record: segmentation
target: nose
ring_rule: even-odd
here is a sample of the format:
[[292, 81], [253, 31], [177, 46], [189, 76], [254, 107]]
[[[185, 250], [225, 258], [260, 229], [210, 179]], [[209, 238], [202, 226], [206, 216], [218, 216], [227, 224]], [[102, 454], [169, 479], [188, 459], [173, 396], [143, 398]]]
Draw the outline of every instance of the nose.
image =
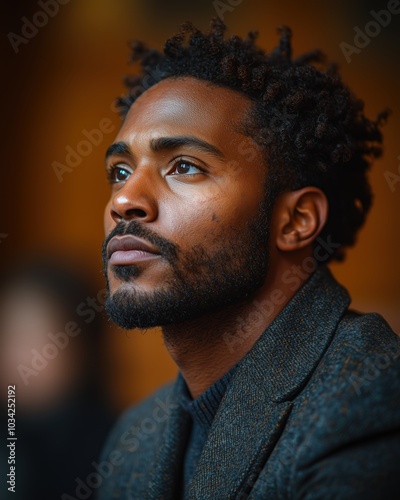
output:
[[118, 223], [122, 221], [139, 220], [143, 222], [151, 222], [157, 219], [158, 215], [158, 203], [155, 194], [155, 183], [149, 174], [137, 168], [112, 197], [110, 209], [110, 214], [113, 220]]

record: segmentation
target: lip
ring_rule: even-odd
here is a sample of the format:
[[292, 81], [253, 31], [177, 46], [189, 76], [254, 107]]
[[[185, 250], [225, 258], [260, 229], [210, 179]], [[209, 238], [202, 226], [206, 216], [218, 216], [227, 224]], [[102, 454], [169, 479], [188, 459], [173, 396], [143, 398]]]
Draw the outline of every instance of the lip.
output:
[[152, 245], [141, 239], [131, 235], [126, 235], [117, 237], [111, 239], [107, 246], [107, 256], [111, 265], [127, 265], [134, 264], [140, 261], [146, 260], [160, 256], [160, 253]]

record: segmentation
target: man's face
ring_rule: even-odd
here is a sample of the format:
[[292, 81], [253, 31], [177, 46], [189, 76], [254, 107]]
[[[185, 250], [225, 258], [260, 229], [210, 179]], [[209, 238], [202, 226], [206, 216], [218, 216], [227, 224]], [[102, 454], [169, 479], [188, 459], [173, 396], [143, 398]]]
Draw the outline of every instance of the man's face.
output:
[[259, 147], [241, 131], [251, 104], [245, 97], [233, 91], [191, 78], [165, 79], [141, 95], [132, 106], [112, 146], [108, 150], [107, 167], [111, 184], [111, 196], [105, 211], [105, 232], [107, 236], [103, 248], [104, 269], [109, 292], [106, 308], [112, 320], [124, 328], [161, 326], [186, 321], [250, 298], [265, 280], [267, 272], [268, 221], [265, 215], [265, 183], [267, 173]]

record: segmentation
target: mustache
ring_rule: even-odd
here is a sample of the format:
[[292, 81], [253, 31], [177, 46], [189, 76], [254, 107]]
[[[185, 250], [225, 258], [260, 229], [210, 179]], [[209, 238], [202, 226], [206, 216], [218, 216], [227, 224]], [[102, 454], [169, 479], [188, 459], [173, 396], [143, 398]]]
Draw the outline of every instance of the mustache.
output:
[[156, 247], [162, 257], [171, 262], [175, 260], [178, 254], [179, 248], [176, 244], [158, 235], [147, 228], [142, 226], [142, 224], [136, 221], [131, 221], [127, 223], [123, 222], [119, 223], [107, 236], [104, 241], [102, 247], [102, 254], [103, 262], [107, 263], [107, 245], [113, 237], [121, 235], [130, 235], [142, 238]]

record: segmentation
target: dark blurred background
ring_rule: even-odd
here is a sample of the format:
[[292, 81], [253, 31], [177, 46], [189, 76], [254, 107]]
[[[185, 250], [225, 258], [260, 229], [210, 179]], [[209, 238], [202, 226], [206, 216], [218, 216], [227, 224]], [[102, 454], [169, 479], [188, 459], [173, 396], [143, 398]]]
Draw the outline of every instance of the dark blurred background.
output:
[[[56, 256], [70, 264], [89, 281], [94, 298], [104, 287], [101, 271], [100, 250], [103, 238], [102, 217], [109, 192], [104, 173], [104, 152], [113, 139], [119, 126], [119, 118], [112, 107], [115, 97], [124, 93], [122, 77], [130, 72], [128, 40], [143, 39], [158, 49], [184, 20], [191, 19], [200, 28], [207, 28], [210, 18], [220, 13], [228, 25], [230, 34], [245, 35], [250, 28], [260, 30], [259, 44], [269, 50], [277, 43], [276, 27], [285, 23], [293, 28], [294, 55], [319, 47], [340, 65], [345, 81], [366, 104], [367, 115], [373, 118], [386, 106], [394, 111], [385, 129], [385, 155], [375, 165], [370, 175], [375, 197], [374, 207], [354, 249], [350, 250], [345, 263], [332, 266], [335, 275], [350, 290], [355, 309], [376, 311], [382, 314], [396, 331], [400, 331], [400, 263], [399, 246], [400, 177], [400, 107], [399, 96], [400, 66], [400, 14], [392, 14], [390, 22], [347, 62], [340, 45], [343, 41], [354, 46], [355, 26], [364, 31], [366, 24], [374, 19], [369, 11], [387, 9], [388, 1], [373, 1], [299, 2], [292, 0], [224, 0], [220, 1], [146, 0], [64, 0], [57, 13], [46, 22], [37, 12], [44, 10], [38, 1], [3, 2], [1, 18], [2, 30], [2, 145], [0, 233], [0, 269], [18, 267], [36, 257]], [[101, 350], [105, 358], [102, 387], [111, 408], [115, 413], [141, 398], [175, 374], [175, 367], [164, 350], [159, 332], [146, 334], [124, 333], [103, 320]], [[77, 144], [85, 138], [84, 132], [99, 128], [100, 121], [111, 120], [104, 136], [71, 172], [62, 173], [62, 183], [53, 170], [54, 161], [66, 165], [67, 146], [76, 151]], [[24, 18], [44, 25], [22, 42]]]

